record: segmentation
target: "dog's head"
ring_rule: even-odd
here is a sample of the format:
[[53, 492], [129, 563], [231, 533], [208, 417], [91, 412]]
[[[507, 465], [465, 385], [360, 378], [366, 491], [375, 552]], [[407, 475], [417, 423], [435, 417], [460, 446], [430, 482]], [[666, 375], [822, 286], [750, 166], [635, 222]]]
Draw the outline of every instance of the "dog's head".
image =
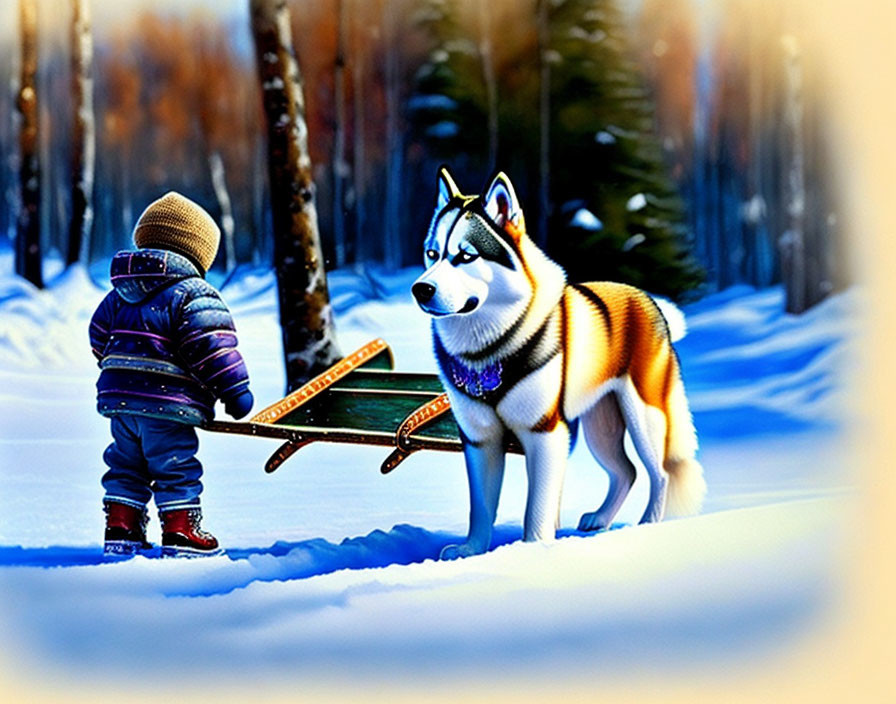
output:
[[523, 269], [520, 253], [520, 239], [525, 236], [524, 219], [514, 190], [508, 177], [502, 173], [496, 174], [483, 196], [462, 196], [447, 168], [439, 169], [437, 203], [424, 245], [424, 262], [427, 269], [412, 286], [412, 292], [422, 310], [436, 317], [469, 315], [481, 309], [487, 301], [510, 303], [526, 295], [530, 284]]

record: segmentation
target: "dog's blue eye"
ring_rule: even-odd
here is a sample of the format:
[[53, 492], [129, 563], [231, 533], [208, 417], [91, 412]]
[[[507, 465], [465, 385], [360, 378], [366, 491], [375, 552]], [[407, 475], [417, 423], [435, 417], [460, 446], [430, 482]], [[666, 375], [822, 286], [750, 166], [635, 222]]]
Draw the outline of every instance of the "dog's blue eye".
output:
[[440, 257], [437, 251], [433, 249], [428, 249], [425, 253], [426, 258], [433, 261], [437, 260]]
[[469, 263], [473, 261], [479, 257], [478, 253], [473, 252], [469, 252], [465, 250], [459, 250], [459, 251], [455, 258], [456, 261], [463, 264]]

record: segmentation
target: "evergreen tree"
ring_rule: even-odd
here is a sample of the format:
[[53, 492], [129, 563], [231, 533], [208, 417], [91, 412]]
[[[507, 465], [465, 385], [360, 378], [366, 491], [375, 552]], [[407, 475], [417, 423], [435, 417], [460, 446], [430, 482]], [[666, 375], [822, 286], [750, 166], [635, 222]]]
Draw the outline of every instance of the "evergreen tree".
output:
[[470, 37], [464, 18], [464, 9], [468, 9], [470, 2], [447, 2], [443, 0], [425, 0], [415, 18], [420, 27], [429, 34], [432, 46], [427, 58], [416, 73], [414, 90], [407, 107], [416, 138], [425, 143], [427, 152], [437, 161], [450, 161], [454, 172], [463, 181], [487, 177], [482, 172], [490, 168], [487, 163], [489, 151], [488, 90], [485, 84], [480, 46]]
[[[685, 248], [687, 231], [684, 206], [666, 169], [655, 129], [654, 107], [628, 54], [622, 16], [613, 1], [568, 0], [552, 5], [550, 22], [552, 49], [558, 57], [552, 71], [552, 186], [555, 207], [550, 220], [549, 251], [566, 266], [570, 279], [608, 278], [632, 282], [657, 293], [677, 297], [700, 282], [699, 269]], [[587, 213], [593, 214], [602, 226], [598, 227]]]
[[[624, 281], [677, 299], [701, 282], [701, 271], [686, 249], [687, 231], [683, 204], [666, 169], [654, 125], [653, 105], [627, 52], [622, 16], [613, 0], [555, 0], [546, 4], [548, 33], [539, 40], [535, 19], [535, 3], [492, 3], [496, 19], [490, 24], [504, 41], [509, 17], [513, 22], [512, 41], [493, 42], [499, 108], [498, 167], [507, 171], [519, 186], [525, 207], [530, 213], [530, 236], [546, 243], [549, 253], [566, 268], [571, 281], [606, 279]], [[481, 166], [488, 149], [487, 93], [475, 43], [464, 44], [462, 26], [464, 6], [431, 1], [425, 16], [434, 45], [429, 61], [419, 73], [413, 114], [418, 136], [428, 147], [454, 166], [461, 180], [474, 184], [488, 175], [468, 173]], [[545, 101], [548, 107], [549, 182], [546, 235], [531, 230], [536, 221], [539, 153]], [[550, 68], [548, 101], [539, 96], [545, 60]]]

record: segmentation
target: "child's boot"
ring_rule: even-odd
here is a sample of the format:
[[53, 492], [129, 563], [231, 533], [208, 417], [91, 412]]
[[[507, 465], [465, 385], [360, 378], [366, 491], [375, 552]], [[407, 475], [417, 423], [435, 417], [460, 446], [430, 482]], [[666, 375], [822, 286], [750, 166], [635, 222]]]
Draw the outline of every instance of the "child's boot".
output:
[[149, 519], [146, 509], [115, 501], [104, 501], [104, 509], [106, 516], [106, 521], [104, 547], [104, 554], [111, 555], [134, 555], [143, 550], [147, 550], [153, 547], [146, 539], [145, 528]]
[[202, 515], [200, 508], [195, 506], [190, 508], [161, 511], [159, 515], [162, 525], [162, 556], [187, 556], [218, 555], [223, 553], [216, 538], [211, 534], [203, 530], [200, 526]]

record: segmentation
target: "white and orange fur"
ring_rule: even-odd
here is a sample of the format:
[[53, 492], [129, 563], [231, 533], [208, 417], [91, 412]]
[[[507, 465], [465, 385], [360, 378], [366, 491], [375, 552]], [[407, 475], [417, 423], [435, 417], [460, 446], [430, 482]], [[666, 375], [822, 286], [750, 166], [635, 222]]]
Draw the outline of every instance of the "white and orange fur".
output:
[[570, 423], [578, 419], [591, 454], [609, 475], [609, 490], [599, 508], [580, 517], [579, 530], [607, 529], [627, 497], [637, 470], [624, 449], [626, 430], [650, 478], [649, 498], [641, 523], [698, 513], [706, 489], [702, 468], [696, 460], [697, 440], [666, 319], [653, 298], [633, 286], [608, 282], [567, 285], [564, 270], [544, 254], [526, 234], [523, 216], [510, 180], [500, 172], [482, 197], [462, 196], [446, 167], [440, 168], [438, 202], [424, 247], [427, 269], [411, 288], [420, 307], [433, 316], [432, 331], [441, 376], [461, 433], [470, 489], [470, 524], [466, 543], [445, 547], [442, 559], [483, 553], [489, 548], [504, 472], [505, 438], [512, 432], [524, 449], [528, 482], [524, 540], [552, 540], [558, 527], [561, 495], [570, 441]]

